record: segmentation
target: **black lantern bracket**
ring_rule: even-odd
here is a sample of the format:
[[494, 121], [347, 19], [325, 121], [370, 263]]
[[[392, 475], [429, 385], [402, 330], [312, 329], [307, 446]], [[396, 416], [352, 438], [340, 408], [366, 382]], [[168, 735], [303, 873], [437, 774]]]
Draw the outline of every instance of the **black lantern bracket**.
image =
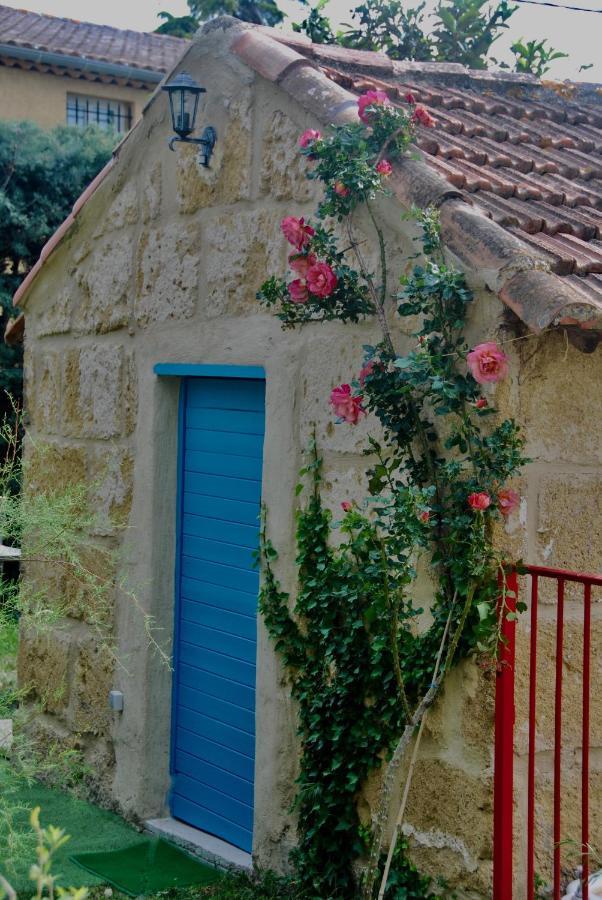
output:
[[217, 132], [213, 126], [206, 126], [200, 138], [186, 138], [175, 136], [169, 140], [169, 148], [175, 152], [174, 144], [178, 142], [189, 144], [195, 144], [199, 146], [199, 162], [203, 167], [208, 168], [217, 139]]
[[214, 126], [206, 126], [198, 139], [190, 136], [194, 131], [200, 96], [207, 92], [186, 72], [181, 72], [170, 82], [162, 86], [162, 90], [168, 92], [173, 129], [175, 134], [169, 141], [169, 148], [174, 151], [176, 142], [192, 144], [199, 146], [199, 162], [203, 167], [208, 168], [217, 139], [217, 134]]

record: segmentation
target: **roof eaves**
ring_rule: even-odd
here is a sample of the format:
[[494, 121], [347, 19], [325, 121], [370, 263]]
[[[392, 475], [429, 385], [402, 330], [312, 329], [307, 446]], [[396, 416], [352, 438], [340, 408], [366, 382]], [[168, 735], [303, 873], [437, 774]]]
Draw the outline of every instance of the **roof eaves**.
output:
[[[535, 334], [555, 324], [568, 324], [602, 331], [602, 305], [593, 297], [552, 272], [547, 258], [472, 206], [465, 195], [420, 159], [406, 158], [395, 164], [390, 184], [392, 191], [404, 208], [434, 206], [440, 209], [442, 242], [467, 271], [485, 277], [485, 283]], [[316, 64], [322, 54], [322, 47], [296, 42], [282, 41], [268, 33], [268, 29], [246, 27], [232, 43], [232, 50], [246, 65], [265, 78], [279, 85], [307, 110], [328, 126], [357, 120], [357, 96], [329, 78]], [[452, 76], [458, 74], [456, 64], [444, 64]], [[376, 66], [380, 65], [382, 54], [372, 54]]]
[[164, 71], [159, 69], [149, 69], [134, 67], [127, 64], [85, 57], [81, 55], [61, 53], [16, 44], [12, 42], [0, 43], [0, 55], [31, 62], [35, 64], [44, 64], [58, 66], [83, 72], [91, 72], [145, 82], [158, 83], [164, 77]]
[[13, 306], [19, 307], [47, 259], [53, 253], [69, 232], [75, 223], [77, 218], [84, 206], [107, 177], [113, 166], [116, 158], [114, 153], [110, 160], [87, 187], [76, 201], [71, 212], [50, 238], [41, 250], [40, 257], [26, 276], [13, 296]]

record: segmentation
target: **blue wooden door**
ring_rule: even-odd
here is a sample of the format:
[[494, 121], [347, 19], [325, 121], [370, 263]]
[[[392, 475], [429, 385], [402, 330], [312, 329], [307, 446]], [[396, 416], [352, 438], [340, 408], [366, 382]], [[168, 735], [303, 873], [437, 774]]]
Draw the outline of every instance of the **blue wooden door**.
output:
[[202, 377], [182, 379], [179, 439], [179, 479], [173, 710], [172, 714], [171, 815], [250, 852], [252, 848], [254, 790], [256, 624], [259, 575], [252, 556], [258, 545], [265, 406], [263, 380]]

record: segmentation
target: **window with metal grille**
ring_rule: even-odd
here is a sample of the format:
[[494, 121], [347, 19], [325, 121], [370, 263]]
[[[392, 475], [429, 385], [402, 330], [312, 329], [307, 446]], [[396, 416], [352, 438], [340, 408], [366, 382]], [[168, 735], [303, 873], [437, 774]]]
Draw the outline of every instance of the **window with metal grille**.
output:
[[127, 131], [131, 127], [132, 121], [131, 105], [121, 101], [75, 94], [67, 94], [66, 121], [68, 125], [83, 127], [93, 124], [106, 129], [111, 128], [119, 132]]

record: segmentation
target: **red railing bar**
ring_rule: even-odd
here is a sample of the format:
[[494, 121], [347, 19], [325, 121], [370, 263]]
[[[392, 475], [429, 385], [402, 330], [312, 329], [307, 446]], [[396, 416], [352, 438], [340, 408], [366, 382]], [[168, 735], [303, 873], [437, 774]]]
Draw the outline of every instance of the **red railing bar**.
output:
[[591, 585], [602, 586], [602, 575], [596, 575], [588, 573], [580, 573], [542, 566], [533, 566], [529, 565], [522, 568], [532, 575], [539, 575], [558, 579], [564, 581], [578, 582], [584, 584], [588, 583]]
[[587, 582], [584, 586], [584, 619], [583, 650], [583, 702], [582, 725], [582, 822], [581, 831], [582, 849], [583, 883], [582, 888], [583, 900], [588, 900], [589, 896], [588, 880], [589, 876], [589, 748], [590, 722], [590, 666], [591, 644], [591, 584]]
[[493, 900], [513, 900], [513, 823], [514, 737], [514, 722], [515, 632], [516, 624], [514, 620], [508, 620], [504, 612], [504, 598], [506, 602], [506, 612], [515, 612], [518, 592], [518, 580], [516, 572], [512, 571], [500, 577], [501, 598], [500, 605], [502, 641], [500, 647], [499, 665], [496, 677], [495, 712], [494, 783], [494, 835]]
[[528, 802], [527, 819], [527, 900], [534, 900], [535, 894], [534, 842], [535, 832], [535, 752], [536, 730], [536, 691], [537, 669], [537, 634], [538, 612], [538, 576], [533, 574], [531, 589], [531, 607], [530, 622], [531, 626], [530, 645], [529, 682], [529, 720], [528, 743]]
[[563, 664], [564, 581], [561, 577], [558, 582], [557, 608], [556, 649], [555, 715], [554, 736], [554, 818], [553, 827], [554, 857], [553, 868], [554, 900], [561, 900], [561, 850], [560, 846], [561, 836], [561, 761], [562, 739], [562, 686]]

